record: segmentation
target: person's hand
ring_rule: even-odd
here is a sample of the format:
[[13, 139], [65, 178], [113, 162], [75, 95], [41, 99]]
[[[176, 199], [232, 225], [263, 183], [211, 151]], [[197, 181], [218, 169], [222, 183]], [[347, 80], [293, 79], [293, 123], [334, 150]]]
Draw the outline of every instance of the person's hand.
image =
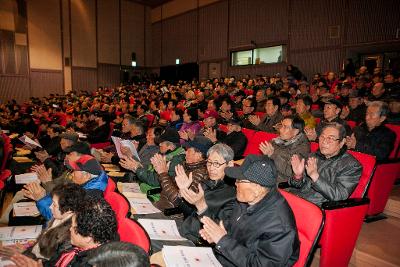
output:
[[110, 153], [102, 151], [100, 153], [100, 158], [101, 162], [106, 163], [110, 163], [112, 160], [112, 158], [114, 154], [110, 152]]
[[314, 157], [310, 157], [307, 161], [307, 163], [305, 167], [308, 175], [314, 181], [312, 182], [316, 182], [318, 180], [319, 176], [317, 166], [317, 159]]
[[43, 162], [50, 157], [48, 153], [46, 153], [48, 152], [44, 150], [42, 151], [35, 152], [35, 154], [36, 158], [42, 162]]
[[43, 267], [42, 261], [40, 260], [36, 261], [20, 253], [16, 253], [11, 257], [9, 259], [16, 264], [15, 265], [7, 266], [10, 267]]
[[203, 227], [199, 232], [202, 238], [211, 244], [212, 243], [218, 243], [222, 237], [224, 237], [227, 233], [227, 232], [223, 224], [223, 221], [220, 221], [219, 224], [216, 223], [208, 217], [204, 216], [199, 220], [203, 223]]
[[344, 106], [342, 109], [340, 116], [341, 119], [346, 119], [349, 114], [350, 114], [350, 110], [348, 106]]
[[261, 122], [260, 116], [259, 118], [257, 115], [251, 115], [250, 117], [249, 115], [249, 120], [253, 125], [258, 126]]
[[260, 143], [259, 148], [263, 154], [269, 156], [267, 157], [271, 157], [272, 156], [274, 152], [274, 148], [272, 144], [269, 142], [265, 141], [265, 142]]
[[347, 136], [346, 139], [346, 146], [350, 149], [355, 149], [356, 145], [356, 139], [354, 133], [350, 136]]
[[178, 132], [180, 137], [180, 138], [184, 140], [188, 140], [189, 138], [187, 131], [180, 131]]
[[36, 165], [31, 168], [37, 175], [39, 180], [44, 183], [52, 180], [52, 168], [46, 169], [44, 165], [43, 164], [41, 165]]
[[313, 141], [317, 139], [317, 134], [315, 128], [311, 128], [308, 127], [304, 128], [305, 133], [307, 137], [310, 141]]
[[220, 115], [220, 116], [227, 120], [229, 120], [233, 117], [233, 113], [229, 111], [225, 112], [221, 112]]
[[121, 146], [120, 149], [121, 153], [123, 156], [124, 157], [132, 157], [132, 154], [129, 148], [130, 147], [125, 146]]
[[185, 189], [189, 188], [193, 181], [192, 177], [192, 173], [189, 174], [189, 176], [187, 176], [184, 169], [182, 165], [181, 166], [180, 164], [175, 167], [175, 174], [176, 172], [175, 180], [177, 185], [179, 189]]
[[202, 184], [198, 184], [198, 193], [195, 192], [187, 188], [184, 188], [180, 190], [180, 193], [183, 198], [189, 203], [195, 206], [196, 206], [197, 211], [200, 212], [204, 211], [207, 207], [207, 203], [206, 203], [204, 195], [204, 191], [201, 185]]
[[193, 140], [195, 136], [195, 132], [192, 130], [188, 129], [186, 132], [188, 137], [188, 140]]
[[291, 157], [291, 165], [293, 170], [294, 176], [295, 174], [294, 178], [299, 179], [301, 179], [303, 175], [305, 168], [305, 159], [300, 159], [300, 157], [296, 154]]
[[159, 174], [168, 172], [168, 165], [166, 159], [160, 154], [158, 153], [154, 155], [150, 160], [156, 172]]
[[35, 182], [31, 182], [33, 183], [26, 184], [22, 190], [24, 196], [33, 200], [37, 201], [45, 197], [46, 193], [45, 189], [37, 183]]
[[207, 128], [204, 132], [204, 136], [207, 137], [210, 141], [214, 143], [217, 142], [217, 137], [216, 130], [211, 128]]
[[141, 166], [140, 162], [139, 162], [135, 160], [131, 157], [128, 157], [120, 159], [119, 164], [125, 169], [130, 170], [134, 172]]

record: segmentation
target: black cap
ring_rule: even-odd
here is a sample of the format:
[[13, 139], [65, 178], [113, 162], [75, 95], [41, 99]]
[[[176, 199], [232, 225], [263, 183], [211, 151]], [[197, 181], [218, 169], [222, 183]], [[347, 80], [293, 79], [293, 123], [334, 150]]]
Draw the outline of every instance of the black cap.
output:
[[266, 156], [262, 155], [253, 155], [251, 154], [246, 157], [242, 165], [238, 167], [229, 167], [225, 168], [225, 174], [229, 177], [240, 180], [247, 180], [258, 184], [262, 186], [271, 188], [276, 186], [277, 174], [276, 166], [272, 160]]
[[183, 146], [187, 149], [192, 147], [199, 151], [203, 156], [205, 158], [209, 149], [213, 144], [209, 139], [203, 136], [198, 136], [200, 137], [195, 137], [194, 140], [186, 142]]
[[66, 153], [75, 152], [79, 153], [80, 154], [84, 154], [89, 155], [91, 154], [90, 147], [89, 143], [85, 142], [76, 142], [76, 143], [69, 147], [64, 150]]
[[156, 143], [160, 144], [161, 143], [165, 141], [168, 141], [177, 144], [180, 142], [180, 138], [179, 134], [177, 130], [172, 128], [168, 128], [156, 139]]
[[342, 109], [343, 107], [343, 106], [342, 102], [334, 98], [332, 98], [328, 100], [327, 99], [326, 104], [333, 104], [337, 106], [338, 108]]
[[76, 171], [85, 171], [94, 175], [99, 175], [103, 170], [102, 166], [100, 164], [95, 158], [90, 155], [83, 155], [76, 161], [68, 161], [66, 165], [69, 169]]

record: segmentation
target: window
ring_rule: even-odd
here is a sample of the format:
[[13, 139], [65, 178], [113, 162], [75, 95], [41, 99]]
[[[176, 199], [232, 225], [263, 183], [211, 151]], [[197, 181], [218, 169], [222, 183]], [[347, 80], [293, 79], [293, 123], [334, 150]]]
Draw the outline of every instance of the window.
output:
[[239, 66], [264, 64], [268, 64], [279, 63], [285, 61], [286, 50], [286, 46], [282, 45], [277, 46], [260, 48], [256, 48], [251, 50], [240, 51], [236, 51], [231, 53], [231, 66]]

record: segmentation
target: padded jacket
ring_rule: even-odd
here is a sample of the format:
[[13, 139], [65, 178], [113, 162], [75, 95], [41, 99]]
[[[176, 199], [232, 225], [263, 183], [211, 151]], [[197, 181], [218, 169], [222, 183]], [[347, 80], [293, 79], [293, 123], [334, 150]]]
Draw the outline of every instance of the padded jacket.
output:
[[339, 154], [328, 159], [318, 151], [314, 155], [317, 159], [317, 168], [319, 176], [318, 180], [315, 183], [305, 172], [302, 179], [297, 180], [292, 177], [289, 180], [289, 185], [293, 187], [289, 191], [317, 205], [321, 206], [323, 202], [345, 200], [349, 197], [356, 187], [359, 181], [362, 171], [362, 167], [358, 161], [350, 154], [346, 152], [346, 147], [344, 146], [339, 153]]
[[249, 266], [256, 267], [281, 266], [291, 266], [298, 260], [300, 245], [294, 215], [284, 197], [280, 194], [276, 188], [272, 188], [270, 192], [259, 202], [251, 206], [245, 203], [235, 202], [232, 213], [228, 218], [222, 218], [224, 223], [227, 234], [215, 245], [215, 255], [222, 265], [226, 267], [234, 266], [239, 267]]

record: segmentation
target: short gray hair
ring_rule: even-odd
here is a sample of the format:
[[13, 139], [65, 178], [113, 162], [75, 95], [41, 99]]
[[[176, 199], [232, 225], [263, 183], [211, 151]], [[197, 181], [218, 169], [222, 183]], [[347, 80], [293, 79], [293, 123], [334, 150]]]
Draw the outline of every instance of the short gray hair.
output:
[[234, 153], [231, 147], [225, 144], [219, 143], [214, 145], [208, 150], [207, 155], [208, 158], [214, 152], [223, 157], [223, 159], [227, 162], [228, 162], [232, 161], [234, 157]]
[[379, 109], [379, 114], [382, 118], [382, 116], [386, 116], [388, 115], [390, 111], [389, 107], [387, 103], [382, 101], [373, 101], [368, 104], [368, 107], [372, 106], [373, 107], [378, 107]]

